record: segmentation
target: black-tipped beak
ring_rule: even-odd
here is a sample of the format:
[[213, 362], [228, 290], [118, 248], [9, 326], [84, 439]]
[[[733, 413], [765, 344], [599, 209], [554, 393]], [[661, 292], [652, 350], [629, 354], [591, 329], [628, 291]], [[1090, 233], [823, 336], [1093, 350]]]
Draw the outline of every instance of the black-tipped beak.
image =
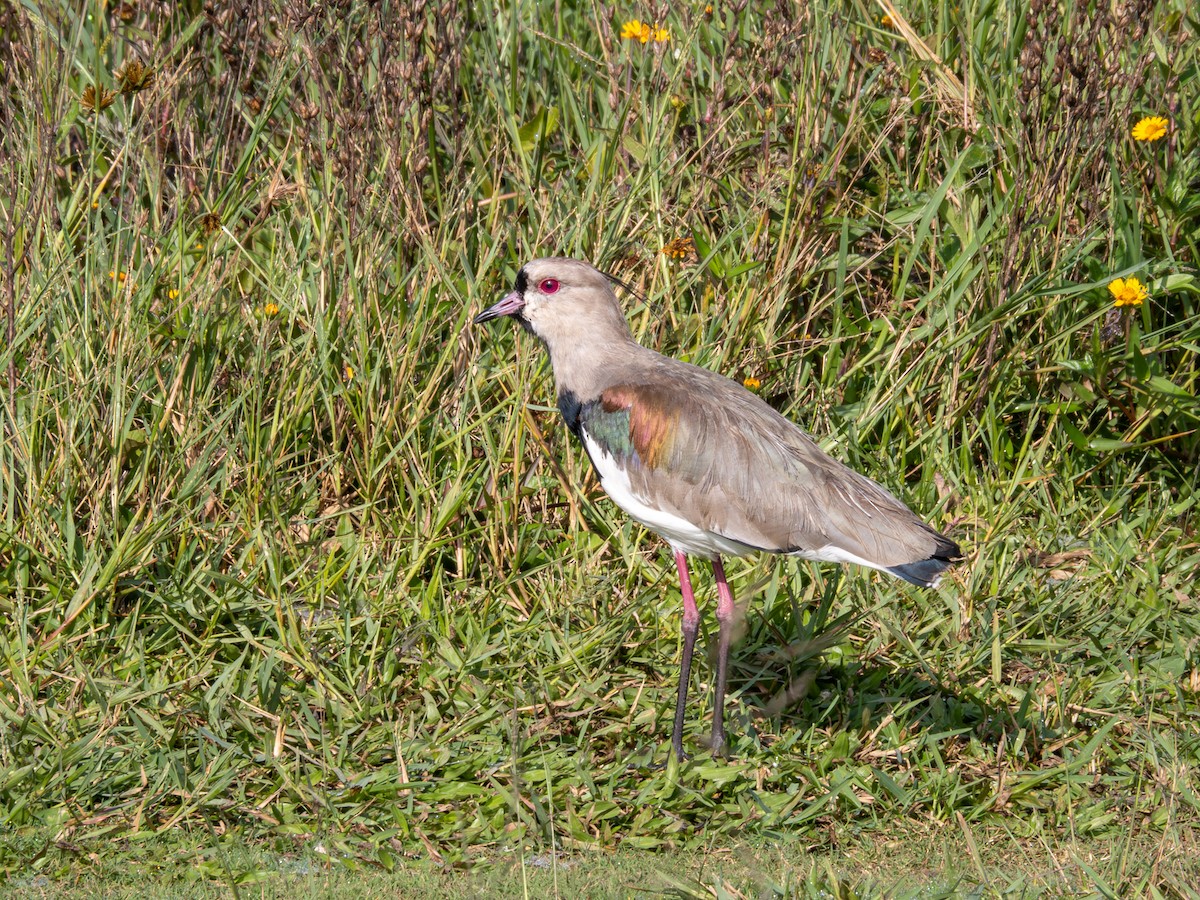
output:
[[478, 324], [497, 318], [517, 314], [524, 308], [525, 302], [522, 294], [514, 290], [492, 306], [482, 312], [474, 318], [473, 323]]

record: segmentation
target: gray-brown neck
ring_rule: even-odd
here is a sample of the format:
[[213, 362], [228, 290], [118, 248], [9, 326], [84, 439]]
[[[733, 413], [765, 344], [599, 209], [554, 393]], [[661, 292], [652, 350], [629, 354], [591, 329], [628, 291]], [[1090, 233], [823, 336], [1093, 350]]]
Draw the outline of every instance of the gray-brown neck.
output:
[[622, 318], [620, 331], [614, 328], [606, 331], [588, 330], [575, 339], [543, 339], [548, 351], [555, 378], [558, 393], [569, 392], [584, 401], [595, 397], [608, 386], [627, 380], [621, 373], [632, 373], [645, 354], [656, 355], [635, 342]]

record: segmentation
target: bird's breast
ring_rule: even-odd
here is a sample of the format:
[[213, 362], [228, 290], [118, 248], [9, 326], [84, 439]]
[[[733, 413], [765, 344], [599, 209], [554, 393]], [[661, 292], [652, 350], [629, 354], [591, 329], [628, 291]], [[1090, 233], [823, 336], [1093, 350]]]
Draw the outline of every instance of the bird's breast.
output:
[[654, 496], [652, 491], [641, 491], [634, 488], [629, 466], [639, 465], [635, 457], [625, 464], [584, 428], [580, 428], [580, 437], [596, 470], [603, 488], [610, 498], [633, 519], [661, 536], [676, 550], [710, 559], [720, 555], [742, 556], [754, 551], [754, 548], [723, 536], [685, 517], [664, 497]]

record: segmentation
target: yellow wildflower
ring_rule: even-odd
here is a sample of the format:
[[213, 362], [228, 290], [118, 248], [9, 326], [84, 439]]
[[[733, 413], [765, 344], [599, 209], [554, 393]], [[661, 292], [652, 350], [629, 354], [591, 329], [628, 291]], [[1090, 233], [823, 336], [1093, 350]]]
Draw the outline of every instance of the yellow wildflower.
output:
[[620, 35], [622, 39], [627, 39], [638, 40], [644, 44], [650, 40], [652, 33], [652, 28], [650, 24], [641, 22], [640, 20], [635, 19], [627, 22], [623, 23]]
[[268, 317], [273, 317], [279, 314], [280, 308], [275, 302], [268, 302], [263, 308], [263, 313]]
[[1119, 278], [1112, 281], [1108, 286], [1110, 292], [1114, 298], [1114, 306], [1118, 307], [1129, 306], [1140, 306], [1148, 296], [1148, 289], [1137, 279], [1132, 277], [1125, 279]]
[[121, 283], [125, 282], [127, 278], [127, 273], [123, 271], [110, 270], [108, 273], [108, 277]]
[[620, 34], [621, 39], [636, 40], [643, 44], [653, 41], [657, 43], [664, 43], [670, 41], [670, 33], [666, 27], [635, 19], [623, 23]]
[[1134, 140], [1146, 142], [1151, 142], [1159, 140], [1166, 135], [1169, 123], [1168, 119], [1160, 116], [1143, 117], [1136, 123], [1130, 132]]
[[880, 19], [881, 26], [888, 29], [893, 29], [895, 25], [894, 21], [889, 14], [884, 14]]
[[689, 257], [695, 255], [695, 245], [693, 239], [689, 237], [683, 237], [679, 238], [674, 238], [665, 245], [662, 250], [663, 255], [671, 259], [681, 260]]
[[169, 299], [174, 300], [179, 297], [180, 291], [176, 288], [170, 288], [167, 293]]
[[748, 389], [752, 391], [758, 391], [761, 387], [761, 381], [759, 378], [752, 376], [747, 376], [743, 381], [743, 385]]
[[352, 381], [355, 376], [355, 371], [349, 363], [344, 364], [343, 374], [346, 381]]
[[714, 8], [712, 4], [706, 4], [704, 11], [704, 15], [709, 18], [713, 17], [714, 12]]

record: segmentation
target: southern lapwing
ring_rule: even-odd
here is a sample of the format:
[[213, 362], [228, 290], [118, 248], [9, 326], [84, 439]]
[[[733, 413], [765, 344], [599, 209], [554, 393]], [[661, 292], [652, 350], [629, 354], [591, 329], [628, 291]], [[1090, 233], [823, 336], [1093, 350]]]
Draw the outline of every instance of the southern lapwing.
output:
[[672, 737], [673, 752], [683, 759], [682, 732], [691, 661], [699, 620], [687, 564], [688, 554], [710, 559], [717, 583], [719, 636], [711, 750], [716, 755], [724, 751], [723, 707], [734, 600], [720, 557], [762, 551], [821, 561], [854, 563], [885, 571], [920, 586], [935, 586], [943, 570], [962, 557], [958, 545], [930, 527], [881, 486], [825, 454], [811, 437], [741, 385], [709, 370], [663, 356], [634, 341], [613, 289], [611, 278], [585, 262], [568, 258], [542, 258], [527, 263], [517, 274], [514, 290], [474, 319], [475, 324], [510, 315], [546, 344], [557, 385], [557, 405], [569, 429], [583, 444], [608, 496], [634, 519], [664, 537], [673, 549], [683, 598], [682, 632], [684, 647]]

